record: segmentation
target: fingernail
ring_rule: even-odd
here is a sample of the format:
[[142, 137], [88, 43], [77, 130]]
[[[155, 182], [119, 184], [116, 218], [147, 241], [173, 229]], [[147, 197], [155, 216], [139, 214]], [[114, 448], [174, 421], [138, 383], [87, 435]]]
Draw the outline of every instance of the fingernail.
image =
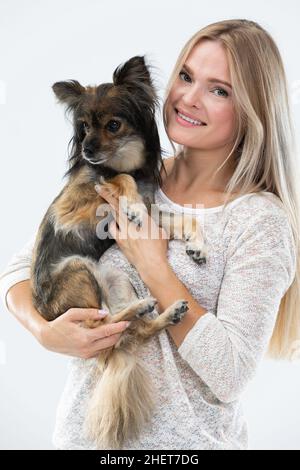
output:
[[103, 309], [99, 309], [98, 311], [100, 316], [103, 317], [107, 316], [108, 315], [108, 311]]
[[131, 322], [132, 321], [127, 321], [126, 323], [125, 321], [126, 327], [127, 328], [130, 326]]

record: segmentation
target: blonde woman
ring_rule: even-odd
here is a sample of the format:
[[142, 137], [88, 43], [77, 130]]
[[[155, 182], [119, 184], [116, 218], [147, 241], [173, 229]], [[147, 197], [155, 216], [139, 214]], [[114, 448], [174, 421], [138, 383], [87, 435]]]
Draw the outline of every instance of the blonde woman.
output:
[[[296, 192], [293, 136], [288, 103], [286, 78], [279, 52], [271, 36], [256, 23], [245, 20], [227, 20], [210, 25], [197, 32], [187, 43], [180, 54], [167, 87], [164, 106], [165, 127], [171, 142], [180, 144], [174, 156], [167, 159], [162, 187], [156, 192], [156, 203], [169, 206], [172, 211], [194, 214], [202, 225], [208, 251], [206, 264], [198, 265], [186, 256], [182, 241], [133, 237], [131, 224], [125, 226], [118, 212], [118, 201], [108, 194], [102, 194], [115, 210], [115, 220], [109, 228], [117, 243], [104, 253], [100, 261], [112, 263], [127, 273], [139, 296], [153, 295], [158, 301], [159, 310], [163, 310], [179, 298], [188, 300], [190, 308], [183, 321], [154, 337], [139, 350], [154, 387], [156, 407], [151, 421], [138, 438], [126, 443], [126, 449], [247, 449], [247, 428], [240, 401], [241, 395], [255, 374], [258, 364], [267, 350], [272, 358], [290, 358], [296, 353], [299, 337], [299, 204]], [[32, 307], [28, 277], [32, 249], [28, 247], [13, 259], [1, 279], [2, 294], [10, 310], [36, 337], [47, 349], [76, 356], [72, 361], [70, 374], [58, 409], [54, 440], [57, 449], [94, 449], [94, 444], [83, 437], [83, 424], [91, 383], [91, 375], [97, 353], [117, 341], [125, 325], [114, 331], [99, 329], [99, 339], [93, 342], [87, 341], [75, 322], [88, 316], [97, 317], [94, 310], [72, 309], [48, 325]]]

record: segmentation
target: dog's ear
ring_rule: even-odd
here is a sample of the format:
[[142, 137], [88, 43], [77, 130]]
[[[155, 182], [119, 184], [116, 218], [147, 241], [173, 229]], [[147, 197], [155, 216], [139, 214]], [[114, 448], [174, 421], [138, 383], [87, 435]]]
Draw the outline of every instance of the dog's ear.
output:
[[70, 80], [68, 81], [56, 82], [52, 87], [53, 91], [60, 102], [68, 105], [69, 108], [72, 108], [78, 104], [82, 96], [85, 92], [85, 88], [76, 80]]
[[145, 56], [134, 56], [126, 62], [118, 66], [115, 70], [113, 74], [113, 81], [114, 85], [123, 85], [121, 84], [133, 85], [138, 82], [142, 82], [151, 86], [152, 84], [150, 74], [145, 62]]

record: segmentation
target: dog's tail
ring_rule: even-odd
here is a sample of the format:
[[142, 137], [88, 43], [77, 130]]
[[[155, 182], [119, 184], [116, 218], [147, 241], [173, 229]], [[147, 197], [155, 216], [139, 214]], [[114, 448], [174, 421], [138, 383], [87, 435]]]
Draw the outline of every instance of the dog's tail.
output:
[[89, 437], [94, 440], [99, 449], [112, 448], [122, 448], [123, 444], [127, 439], [136, 438], [149, 419], [151, 415], [153, 407], [153, 398], [152, 389], [149, 378], [138, 359], [135, 355], [120, 349], [114, 349], [110, 356], [101, 378], [97, 382], [90, 401], [86, 421], [86, 429]]

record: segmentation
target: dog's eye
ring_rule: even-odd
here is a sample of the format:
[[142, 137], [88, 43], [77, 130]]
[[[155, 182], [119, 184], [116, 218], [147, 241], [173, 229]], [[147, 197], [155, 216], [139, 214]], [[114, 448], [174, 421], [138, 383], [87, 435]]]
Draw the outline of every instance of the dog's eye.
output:
[[106, 126], [106, 129], [110, 131], [111, 132], [117, 132], [119, 129], [121, 125], [121, 122], [119, 121], [114, 120], [110, 120]]
[[88, 132], [90, 128], [87, 122], [83, 121], [83, 127], [86, 133], [87, 132]]

